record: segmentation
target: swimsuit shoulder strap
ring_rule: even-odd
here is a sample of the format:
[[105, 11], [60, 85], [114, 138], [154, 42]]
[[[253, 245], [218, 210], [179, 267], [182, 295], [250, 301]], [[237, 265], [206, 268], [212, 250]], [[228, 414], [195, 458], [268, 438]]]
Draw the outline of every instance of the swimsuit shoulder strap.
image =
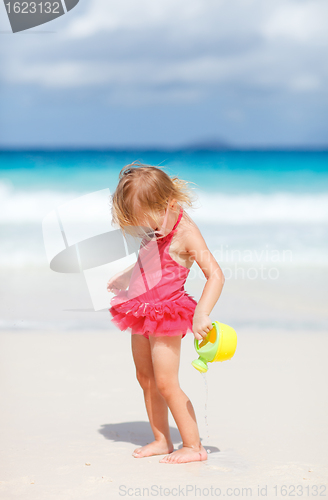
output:
[[183, 213], [183, 209], [181, 206], [180, 211], [180, 212], [177, 220], [175, 224], [172, 229], [172, 231], [176, 228], [180, 221], [182, 217]]

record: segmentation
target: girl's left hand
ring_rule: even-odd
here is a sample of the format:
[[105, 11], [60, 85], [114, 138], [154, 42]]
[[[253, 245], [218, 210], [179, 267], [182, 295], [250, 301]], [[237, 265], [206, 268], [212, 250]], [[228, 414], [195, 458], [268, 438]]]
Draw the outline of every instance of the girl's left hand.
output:
[[206, 337], [208, 333], [213, 327], [212, 322], [207, 314], [203, 313], [197, 313], [197, 311], [194, 315], [193, 320], [193, 325], [192, 329], [194, 334], [194, 337], [199, 340], [201, 340]]

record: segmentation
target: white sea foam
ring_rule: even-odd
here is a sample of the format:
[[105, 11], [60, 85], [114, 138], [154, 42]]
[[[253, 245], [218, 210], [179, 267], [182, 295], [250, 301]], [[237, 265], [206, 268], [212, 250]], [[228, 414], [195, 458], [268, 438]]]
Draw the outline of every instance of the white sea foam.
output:
[[270, 194], [254, 193], [248, 193], [236, 195], [229, 195], [218, 192], [217, 194], [205, 193], [200, 193], [198, 203], [199, 209], [195, 210], [194, 217], [194, 221], [205, 222], [213, 222], [223, 224], [256, 224], [265, 222], [270, 223], [274, 222], [285, 223], [302, 223], [307, 222], [324, 223], [328, 223], [328, 193], [316, 194], [300, 194], [285, 192], [279, 192]]
[[81, 196], [81, 193], [75, 192], [56, 191], [50, 190], [17, 190], [8, 182], [0, 181], [0, 224], [16, 224], [20, 225], [26, 223], [41, 223], [44, 216], [52, 210], [62, 204]]
[[[256, 262], [267, 261], [267, 252], [278, 250], [282, 256], [284, 251], [288, 250], [293, 254], [289, 262], [278, 261], [284, 265], [305, 264], [328, 265], [328, 259], [328, 193], [316, 194], [275, 193], [271, 194], [249, 193], [234, 195], [207, 193], [203, 191], [199, 193], [199, 197], [194, 209], [187, 211], [199, 226], [210, 249], [217, 252], [214, 256], [221, 262]], [[69, 192], [50, 190], [16, 190], [10, 183], [0, 181], [0, 266], [21, 268], [27, 266], [48, 267], [42, 231], [42, 221], [47, 214], [65, 203], [88, 193], [86, 192]], [[76, 223], [86, 223], [77, 219]]]
[[[229, 224], [256, 224], [264, 222], [277, 222], [281, 223], [290, 222], [309, 222], [324, 223], [328, 222], [328, 193], [310, 194], [304, 194], [285, 192], [280, 192], [268, 194], [256, 193], [248, 193], [235, 195], [222, 193], [208, 193], [204, 192], [197, 193], [199, 197], [194, 209], [190, 210], [190, 214], [195, 221], [212, 223]], [[28, 222], [40, 223], [45, 215], [58, 206], [68, 201], [72, 200], [88, 192], [71, 192], [47, 190], [16, 190], [7, 182], [0, 181], [0, 224], [22, 224]]]

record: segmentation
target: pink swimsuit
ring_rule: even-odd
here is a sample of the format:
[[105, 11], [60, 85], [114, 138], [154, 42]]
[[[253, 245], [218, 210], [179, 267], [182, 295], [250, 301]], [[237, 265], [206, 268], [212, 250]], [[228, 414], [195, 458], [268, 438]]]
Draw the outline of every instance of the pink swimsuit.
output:
[[132, 334], [144, 335], [147, 339], [151, 336], [171, 336], [180, 335], [185, 336], [188, 331], [192, 332], [192, 322], [195, 309], [197, 304], [196, 300], [185, 291], [184, 286], [190, 270], [173, 260], [169, 253], [170, 244], [183, 214], [182, 206], [178, 219], [171, 231], [166, 236], [156, 239], [152, 239], [145, 244], [141, 243], [137, 262], [133, 270], [128, 290], [121, 290], [116, 296], [111, 299], [109, 311], [113, 316], [111, 320], [121, 331], [130, 330]]

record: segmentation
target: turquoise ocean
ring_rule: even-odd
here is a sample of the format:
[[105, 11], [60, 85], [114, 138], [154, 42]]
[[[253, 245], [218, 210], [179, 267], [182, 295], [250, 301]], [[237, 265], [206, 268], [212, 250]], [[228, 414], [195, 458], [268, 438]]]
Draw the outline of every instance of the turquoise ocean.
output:
[[[201, 230], [209, 248], [225, 273], [227, 291], [220, 301], [220, 312], [227, 323], [268, 326], [272, 325], [288, 327], [307, 325], [321, 329], [327, 327], [328, 269], [328, 151], [223, 151], [219, 152], [193, 151], [124, 151], [4, 151], [0, 152], [0, 257], [2, 308], [1, 328], [71, 328], [104, 328], [109, 319], [102, 314], [93, 314], [87, 292], [77, 299], [73, 291], [82, 288], [78, 276], [64, 276], [50, 270], [43, 243], [42, 220], [50, 212], [62, 204], [83, 195], [108, 188], [111, 193], [116, 189], [120, 168], [135, 161], [161, 167], [171, 176], [177, 176], [190, 182], [190, 187], [196, 195], [195, 206], [187, 211]], [[67, 285], [72, 289], [71, 306], [65, 309], [62, 304], [50, 309], [44, 290], [55, 300]], [[193, 278], [188, 278], [188, 288], [198, 300], [201, 293], [200, 281], [202, 276], [194, 272]], [[41, 305], [36, 312], [33, 305], [37, 302]], [[86, 314], [72, 314], [84, 310]]]

